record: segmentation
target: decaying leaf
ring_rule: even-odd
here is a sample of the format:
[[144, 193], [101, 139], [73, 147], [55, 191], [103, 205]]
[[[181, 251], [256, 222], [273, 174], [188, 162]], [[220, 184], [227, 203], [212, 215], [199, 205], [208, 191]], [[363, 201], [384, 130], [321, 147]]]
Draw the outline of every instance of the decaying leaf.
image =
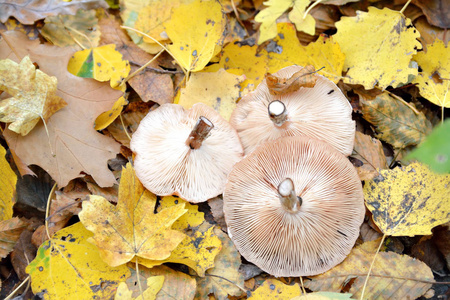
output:
[[450, 13], [450, 2], [443, 0], [414, 0], [413, 3], [422, 9], [429, 23], [436, 26], [447, 29], [450, 28], [450, 21], [448, 17]]
[[369, 7], [368, 12], [358, 11], [356, 17], [343, 17], [336, 24], [337, 32], [334, 36], [346, 58], [344, 68], [347, 72], [344, 82], [355, 84], [361, 84], [367, 89], [373, 88], [376, 84], [383, 89], [389, 86], [396, 87], [407, 82], [409, 75], [417, 75], [417, 69], [410, 66], [412, 55], [416, 53], [417, 49], [421, 49], [421, 44], [417, 39], [421, 36], [412, 25], [410, 19], [406, 18], [399, 12], [385, 8], [381, 10], [374, 7]]
[[44, 27], [42, 28], [41, 33], [45, 38], [53, 44], [61, 47], [70, 46], [75, 46], [80, 44], [85, 48], [97, 47], [100, 39], [100, 30], [98, 30], [98, 21], [95, 10], [78, 10], [76, 15], [59, 15], [46, 18]]
[[217, 237], [219, 237], [223, 245], [222, 249], [216, 257], [214, 263], [214, 268], [206, 271], [206, 276], [202, 278], [197, 278], [197, 289], [195, 299], [207, 299], [209, 294], [213, 293], [216, 299], [221, 300], [228, 299], [228, 295], [235, 296], [240, 296], [243, 292], [242, 288], [244, 285], [244, 280], [243, 276], [239, 271], [239, 267], [241, 263], [240, 255], [229, 237], [218, 228], [216, 227], [214, 231]]
[[28, 226], [28, 222], [27, 222], [16, 217], [6, 220], [0, 221], [0, 258], [6, 257], [13, 249], [19, 239], [21, 233]]
[[186, 214], [181, 217], [173, 224], [172, 228], [184, 232], [187, 237], [174, 249], [169, 257], [163, 261], [158, 261], [145, 259], [140, 259], [139, 262], [149, 268], [162, 263], [167, 262], [178, 263], [186, 265], [193, 269], [201, 277], [205, 276], [205, 271], [213, 267], [216, 255], [220, 252], [222, 245], [221, 241], [214, 231], [214, 227], [205, 221], [202, 213], [198, 211], [198, 206], [190, 204], [186, 201], [177, 197], [163, 197], [160, 209], [167, 209], [176, 205], [184, 204], [187, 210]]
[[11, 168], [5, 157], [6, 151], [0, 144], [0, 221], [11, 219], [13, 214], [13, 207], [15, 200], [16, 185], [17, 181], [17, 176]]
[[352, 294], [347, 293], [343, 293], [323, 292], [313, 292], [315, 293], [310, 293], [292, 298], [292, 299], [289, 300], [346, 300], [355, 299], [357, 298], [352, 298]]
[[100, 255], [105, 262], [112, 266], [119, 266], [131, 260], [136, 256], [151, 260], [163, 260], [169, 257], [172, 250], [186, 237], [182, 232], [171, 229], [172, 225], [179, 217], [185, 213], [184, 204], [179, 204], [163, 210], [157, 214], [153, 213], [156, 202], [156, 196], [145, 189], [135, 175], [133, 167], [129, 164], [123, 169], [119, 189], [119, 200], [116, 207], [100, 196], [90, 196], [89, 201], [83, 202], [82, 210], [79, 214], [80, 219], [87, 229], [94, 233], [94, 240], [99, 249]]
[[215, 109], [224, 119], [228, 120], [230, 117], [233, 110], [236, 106], [236, 102], [240, 95], [240, 83], [244, 81], [244, 76], [239, 76], [229, 73], [221, 68], [218, 72], [211, 73], [201, 72], [192, 74], [185, 88], [181, 90], [181, 94], [178, 103], [188, 110], [196, 103], [203, 103], [208, 105]]
[[39, 44], [38, 40], [30, 41], [24, 34], [17, 32], [4, 32], [0, 44], [0, 57], [8, 58], [17, 62], [27, 55], [39, 65], [41, 71], [58, 78], [58, 89], [56, 95], [63, 96], [68, 105], [52, 116], [47, 123], [48, 135], [43, 124], [39, 123], [27, 136], [21, 136], [6, 129], [4, 134], [9, 146], [26, 165], [37, 164], [47, 171], [60, 187], [65, 187], [72, 178], [83, 177], [83, 173], [90, 174], [99, 185], [103, 187], [112, 185], [117, 181], [107, 166], [107, 161], [115, 157], [120, 150], [120, 145], [110, 138], [96, 132], [93, 126], [96, 117], [101, 113], [111, 108], [114, 102], [121, 96], [121, 92], [110, 88], [109, 84], [99, 82], [74, 76], [67, 72], [67, 63], [73, 52], [72, 49]]
[[366, 99], [361, 95], [360, 102], [362, 106], [363, 117], [376, 127], [377, 137], [389, 143], [397, 148], [403, 148], [414, 145], [420, 144], [431, 131], [432, 127], [430, 122], [421, 111], [417, 113], [413, 110], [414, 106], [413, 104], [406, 105], [405, 103], [385, 92], [372, 100]]
[[[425, 293], [431, 286], [434, 281], [433, 273], [427, 265], [422, 262], [405, 255], [401, 255], [393, 252], [379, 252], [374, 264], [365, 292], [364, 299], [373, 299], [382, 294], [385, 299], [416, 299]], [[339, 265], [321, 275], [311, 277], [311, 281], [305, 281], [305, 287], [314, 291], [326, 291], [340, 293], [345, 286], [348, 293], [353, 294], [353, 299], [360, 299], [363, 286], [370, 266], [377, 247], [376, 243], [368, 242], [353, 249], [347, 258]], [[364, 245], [370, 243], [370, 248]]]
[[0, 21], [4, 23], [11, 16], [15, 17], [21, 24], [32, 24], [38, 20], [49, 16], [53, 16], [61, 14], [75, 14], [78, 9], [86, 10], [98, 8], [108, 8], [108, 5], [104, 1], [98, 0], [84, 0], [70, 1], [70, 2], [62, 0], [48, 0], [28, 1], [2, 0], [0, 3], [1, 7], [0, 12]]
[[113, 296], [120, 281], [123, 281], [131, 274], [126, 266], [111, 267], [104, 262], [100, 257], [97, 247], [86, 240], [93, 235], [80, 223], [75, 224], [59, 231], [48, 241], [39, 248], [36, 258], [29, 264], [26, 270], [31, 278], [31, 285], [32, 289], [35, 294], [40, 293], [44, 299], [69, 299], [75, 295], [79, 299], [91, 299], [95, 297], [103, 299], [109, 298]]
[[291, 286], [285, 284], [278, 280], [274, 279], [267, 279], [263, 284], [254, 291], [250, 293], [252, 294], [247, 298], [250, 300], [275, 299], [292, 299], [302, 294], [300, 287], [297, 283]]
[[161, 289], [163, 285], [164, 281], [164, 276], [153, 276], [147, 278], [146, 283], [146, 289], [142, 293], [142, 294], [132, 298], [132, 291], [129, 290], [125, 282], [121, 282], [117, 288], [117, 292], [114, 299], [117, 300], [126, 300], [143, 299], [152, 300], [156, 299], [156, 296]]
[[116, 50], [114, 44], [110, 44], [94, 48], [87, 49], [74, 53], [68, 64], [67, 69], [71, 74], [85, 78], [93, 78], [99, 81], [110, 81], [111, 87], [119, 87], [123, 79], [127, 77], [130, 71], [130, 67], [129, 62], [122, 59], [122, 54]]
[[154, 276], [159, 275], [164, 275], [165, 280], [163, 285], [156, 297], [156, 300], [170, 300], [174, 299], [181, 300], [189, 300], [193, 299], [195, 292], [196, 284], [195, 279], [188, 275], [181, 272], [175, 271], [166, 266], [162, 265], [160, 266], [156, 266], [149, 270], [149, 273]]
[[388, 167], [387, 161], [383, 149], [383, 147], [380, 141], [376, 139], [357, 131], [356, 130], [354, 148], [351, 157], [360, 161], [363, 165], [357, 167], [358, 174], [361, 180], [367, 180], [371, 179], [379, 174], [378, 169], [387, 169]]
[[385, 235], [398, 236], [431, 235], [431, 228], [450, 221], [450, 181], [450, 175], [444, 175], [436, 174], [429, 170], [426, 166], [419, 163], [413, 163], [408, 166], [391, 170], [381, 170], [379, 176], [370, 181], [365, 181], [364, 191], [367, 208], [372, 212], [375, 223]]
[[37, 70], [29, 56], [25, 56], [19, 64], [9, 59], [0, 60], [0, 90], [5, 91], [12, 96], [0, 102], [0, 121], [9, 123], [13, 122], [7, 127], [11, 130], [24, 136], [28, 134], [42, 118], [46, 123], [51, 116], [67, 104], [62, 98], [57, 95], [57, 78], [53, 76], [49, 76], [40, 70]]
[[447, 120], [441, 125], [433, 130], [431, 134], [427, 136], [426, 140], [422, 143], [414, 150], [407, 157], [407, 159], [416, 159], [428, 165], [433, 171], [441, 173], [450, 173], [450, 139], [448, 138], [448, 134], [450, 131], [450, 120]]
[[311, 65], [307, 65], [299, 71], [295, 73], [289, 78], [281, 78], [271, 74], [270, 73], [266, 74], [266, 81], [268, 86], [269, 92], [273, 95], [278, 95], [295, 92], [301, 88], [301, 87], [310, 88], [314, 87], [317, 80], [317, 76], [315, 74], [315, 68]]
[[165, 30], [172, 43], [168, 48], [184, 70], [193, 72], [202, 70], [210, 60], [216, 52], [216, 46], [221, 47], [224, 38], [223, 34], [225, 29], [226, 21], [224, 13], [222, 11], [220, 3], [216, 1], [206, 1], [196, 0], [191, 3], [182, 5], [174, 9], [170, 20], [164, 23]]

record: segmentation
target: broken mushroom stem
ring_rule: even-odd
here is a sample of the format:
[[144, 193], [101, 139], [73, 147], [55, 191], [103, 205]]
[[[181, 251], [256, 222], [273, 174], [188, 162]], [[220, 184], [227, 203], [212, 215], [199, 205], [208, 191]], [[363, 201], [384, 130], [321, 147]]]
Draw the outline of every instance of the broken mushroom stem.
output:
[[200, 117], [195, 125], [188, 138], [185, 143], [192, 149], [197, 149], [201, 146], [203, 141], [206, 139], [210, 132], [214, 127], [213, 123], [209, 120], [206, 118], [202, 116], [200, 116]]
[[302, 198], [296, 195], [293, 182], [290, 178], [286, 178], [279, 184], [278, 188], [278, 192], [280, 196], [280, 201], [283, 207], [289, 212], [297, 212], [300, 208], [302, 204]]
[[287, 119], [287, 111], [285, 106], [284, 103], [278, 100], [273, 100], [275, 101], [270, 102], [268, 106], [268, 113], [270, 118], [273, 122], [275, 125], [280, 126], [284, 124], [284, 123]]

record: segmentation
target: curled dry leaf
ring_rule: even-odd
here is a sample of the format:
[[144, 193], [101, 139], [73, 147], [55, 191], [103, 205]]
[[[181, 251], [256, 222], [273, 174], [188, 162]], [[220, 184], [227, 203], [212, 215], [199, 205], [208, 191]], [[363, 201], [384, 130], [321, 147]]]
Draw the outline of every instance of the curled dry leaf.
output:
[[387, 169], [388, 167], [387, 161], [383, 149], [383, 147], [380, 141], [376, 139], [357, 131], [355, 135], [355, 142], [353, 152], [351, 157], [356, 159], [360, 161], [363, 165], [357, 167], [358, 174], [361, 180], [367, 180], [371, 179], [379, 174], [378, 169]]
[[25, 230], [28, 225], [27, 221], [19, 219], [20, 218], [16, 217], [11, 219], [0, 221], [0, 258], [4, 258], [12, 251], [20, 237], [21, 233]]
[[291, 77], [287, 78], [282, 78], [277, 76], [270, 73], [266, 74], [266, 80], [268, 87], [269, 91], [272, 95], [276, 95], [285, 94], [297, 91], [302, 87], [310, 88], [314, 87], [318, 78], [315, 74], [315, 69], [313, 65], [308, 65], [291, 75]]
[[32, 130], [41, 119], [45, 122], [55, 113], [68, 104], [62, 98], [57, 95], [57, 78], [53, 76], [49, 76], [40, 70], [37, 70], [29, 56], [25, 56], [19, 64], [9, 59], [0, 60], [0, 90], [5, 91], [12, 96], [0, 102], [0, 121], [9, 123], [12, 122], [8, 127], [8, 129], [25, 136]]
[[24, 34], [16, 32], [2, 33], [3, 38], [0, 42], [0, 57], [6, 57], [18, 62], [27, 55], [39, 65], [40, 70], [59, 79], [56, 95], [64, 95], [64, 100], [69, 104], [50, 118], [47, 124], [48, 135], [42, 123], [38, 124], [27, 136], [21, 136], [6, 129], [4, 134], [9, 146], [24, 163], [28, 165], [35, 164], [40, 166], [50, 174], [60, 187], [65, 187], [72, 178], [83, 177], [82, 173], [90, 174], [101, 187], [111, 186], [117, 181], [107, 166], [107, 161], [115, 157], [120, 150], [120, 145], [110, 138], [98, 133], [93, 127], [95, 119], [99, 114], [111, 108], [114, 102], [121, 96], [121, 92], [113, 89], [106, 83], [97, 82], [93, 80], [81, 78], [71, 75], [66, 69], [68, 61], [73, 53], [72, 49], [46, 45], [40, 45], [38, 41], [30, 41]]

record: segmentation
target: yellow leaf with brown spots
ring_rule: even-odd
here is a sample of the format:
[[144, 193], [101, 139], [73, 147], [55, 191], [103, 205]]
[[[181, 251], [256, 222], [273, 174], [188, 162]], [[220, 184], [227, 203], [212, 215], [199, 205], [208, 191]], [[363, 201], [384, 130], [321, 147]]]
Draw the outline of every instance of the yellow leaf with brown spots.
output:
[[0, 144], [0, 221], [11, 219], [13, 215], [13, 207], [15, 200], [17, 176], [11, 168], [8, 162], [5, 157], [6, 151]]
[[226, 23], [226, 18], [218, 1], [206, 1], [196, 0], [191, 3], [182, 5], [174, 9], [170, 20], [164, 23], [166, 32], [172, 43], [168, 48], [181, 67], [188, 71], [194, 72], [202, 70], [216, 53], [216, 46], [221, 47], [224, 38], [224, 34]]
[[50, 76], [39, 70], [34, 66], [29, 56], [25, 56], [19, 64], [9, 59], [0, 60], [0, 90], [7, 92], [11, 97], [0, 102], [0, 122], [12, 123], [7, 127], [11, 130], [24, 136], [28, 134], [33, 129], [40, 119], [46, 121], [55, 113], [68, 104], [62, 98], [56, 95], [57, 89], [57, 81], [56, 77]]
[[262, 285], [255, 290], [256, 291], [251, 292], [251, 296], [247, 299], [252, 300], [275, 299], [291, 299], [301, 294], [301, 290], [299, 285], [295, 284], [291, 286], [285, 284], [278, 280], [274, 279], [267, 279]]
[[171, 229], [173, 223], [187, 211], [182, 203], [163, 210], [157, 214], [153, 213], [156, 202], [156, 196], [145, 189], [137, 178], [131, 165], [127, 163], [127, 167], [123, 169], [119, 189], [119, 199], [116, 207], [100, 196], [90, 196], [89, 201], [83, 202], [83, 207], [79, 215], [80, 219], [87, 229], [94, 233], [94, 240], [99, 249], [100, 255], [105, 262], [112, 266], [118, 266], [131, 260], [136, 256], [151, 260], [161, 261], [169, 257], [171, 253], [186, 236], [181, 232]]
[[368, 12], [358, 11], [355, 17], [342, 17], [336, 24], [337, 32], [334, 36], [346, 58], [344, 68], [347, 72], [344, 82], [355, 84], [362, 84], [366, 89], [370, 89], [377, 85], [384, 89], [389, 86], [397, 87], [408, 82], [408, 77], [417, 75], [417, 68], [411, 67], [410, 63], [413, 55], [417, 53], [417, 49], [421, 49], [421, 43], [417, 40], [421, 34], [412, 26], [412, 22], [401, 13], [387, 8], [380, 9], [373, 7], [369, 7]]
[[398, 168], [391, 170], [380, 170], [380, 175], [369, 181], [365, 182], [364, 190], [365, 198], [368, 209], [372, 212], [374, 221], [378, 227], [385, 235], [398, 236], [431, 235], [431, 229], [437, 226], [450, 221], [450, 175], [443, 175], [434, 173], [425, 165], [415, 162], [406, 167]]

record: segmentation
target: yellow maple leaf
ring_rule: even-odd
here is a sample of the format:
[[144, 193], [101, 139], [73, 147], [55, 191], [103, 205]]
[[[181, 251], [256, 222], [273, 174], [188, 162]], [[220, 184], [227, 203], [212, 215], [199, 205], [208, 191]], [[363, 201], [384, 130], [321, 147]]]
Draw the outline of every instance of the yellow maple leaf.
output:
[[203, 72], [195, 73], [191, 75], [186, 85], [181, 91], [180, 97], [177, 103], [181, 105], [186, 109], [190, 109], [195, 103], [203, 103], [215, 109], [224, 119], [229, 120], [232, 112], [236, 106], [236, 102], [240, 95], [240, 83], [244, 81], [244, 76], [239, 76], [229, 73], [221, 68], [218, 72], [211, 73]]
[[[110, 80], [110, 85], [114, 88], [119, 87], [123, 79], [127, 77], [130, 71], [130, 66], [128, 61], [122, 59], [122, 54], [116, 50], [114, 44], [110, 44], [94, 48], [87, 49], [74, 53], [67, 66], [68, 71], [73, 75], [85, 78], [93, 78], [101, 82]], [[125, 86], [121, 86], [122, 90], [126, 87]]]
[[[442, 107], [450, 108], [450, 49], [446, 47], [443, 41], [436, 39], [432, 44], [427, 46], [427, 52], [421, 52], [414, 56], [414, 60], [418, 63], [422, 71], [415, 79], [414, 82], [419, 84], [418, 85], [421, 95], [431, 102]], [[434, 78], [435, 73], [439, 74], [439, 78]]]
[[353, 249], [345, 260], [339, 265], [320, 275], [314, 276], [309, 280], [304, 282], [305, 287], [314, 291], [328, 291], [338, 293], [342, 291], [343, 286], [351, 280], [350, 289], [347, 291], [352, 294], [354, 299], [374, 299], [383, 294], [383, 299], [415, 299], [421, 296], [431, 287], [431, 283], [422, 282], [426, 280], [433, 283], [434, 279], [431, 269], [424, 263], [411, 257], [391, 252], [379, 252], [370, 276], [373, 280], [368, 281], [364, 298], [361, 297], [364, 283], [377, 245], [373, 243], [368, 247], [364, 244]]
[[114, 300], [130, 300], [139, 299], [154, 300], [161, 289], [163, 285], [165, 279], [162, 275], [160, 276], [152, 276], [147, 278], [147, 289], [144, 290], [140, 296], [136, 297], [132, 297], [132, 291], [129, 290], [127, 285], [125, 282], [121, 282], [118, 287]]
[[344, 82], [355, 84], [361, 84], [367, 89], [373, 88], [376, 84], [383, 89], [389, 86], [395, 87], [408, 82], [408, 75], [417, 75], [417, 68], [410, 67], [411, 57], [422, 47], [418, 39], [421, 35], [412, 25], [412, 21], [399, 12], [385, 8], [381, 10], [374, 7], [369, 7], [367, 12], [357, 11], [357, 17], [343, 17], [336, 24], [337, 32], [334, 36], [346, 58], [344, 67], [348, 72]]
[[0, 121], [8, 123], [13, 122], [7, 127], [11, 130], [24, 136], [30, 132], [41, 119], [45, 122], [56, 112], [68, 104], [61, 97], [57, 96], [57, 79], [53, 76], [49, 76], [43, 72], [35, 68], [29, 56], [25, 56], [19, 64], [9, 59], [0, 60], [0, 90], [5, 91], [12, 96], [0, 102]]
[[450, 183], [450, 175], [443, 175], [434, 173], [425, 165], [418, 163], [413, 163], [406, 167], [389, 170], [380, 170], [380, 176], [376, 177], [372, 180], [365, 182], [364, 190], [365, 198], [368, 209], [372, 212], [375, 223], [385, 235], [398, 236], [431, 235], [432, 228], [450, 221]]
[[129, 270], [125, 265], [116, 267], [112, 267], [106, 264], [100, 257], [97, 247], [86, 240], [93, 235], [80, 222], [58, 231], [51, 239], [39, 247], [36, 257], [27, 267], [26, 272], [31, 276], [31, 286], [34, 293], [41, 293], [45, 299], [109, 299], [113, 296], [120, 281], [124, 281], [130, 274]]
[[294, 23], [298, 31], [303, 31], [311, 35], [315, 35], [315, 19], [310, 15], [305, 15], [306, 7], [310, 4], [310, 0], [270, 0], [263, 3], [267, 7], [258, 13], [255, 17], [255, 21], [262, 23], [260, 27], [260, 33], [258, 41], [258, 45], [268, 40], [276, 37], [277, 33], [277, 19], [287, 10], [292, 7], [292, 9], [289, 15], [289, 20]]
[[13, 215], [13, 208], [15, 197], [17, 178], [17, 176], [11, 168], [5, 157], [7, 151], [0, 144], [0, 221], [11, 219]]
[[297, 283], [291, 286], [285, 284], [278, 280], [274, 279], [268, 279], [263, 282], [263, 284], [254, 291], [250, 293], [252, 294], [246, 299], [253, 300], [276, 299], [291, 299], [301, 294], [300, 286]]
[[90, 196], [89, 201], [83, 202], [82, 210], [79, 214], [80, 219], [87, 229], [94, 233], [93, 238], [103, 260], [113, 267], [126, 263], [136, 256], [152, 260], [163, 260], [170, 256], [171, 252], [185, 237], [184, 233], [171, 229], [173, 223], [187, 211], [182, 203], [163, 210], [157, 214], [153, 214], [156, 201], [156, 196], [145, 189], [137, 178], [131, 165], [127, 163], [127, 167], [123, 169], [119, 189], [119, 198], [117, 206], [112, 205], [105, 198], [98, 196]]
[[178, 263], [186, 265], [193, 269], [201, 277], [205, 276], [205, 271], [214, 266], [215, 257], [220, 251], [222, 247], [221, 241], [214, 232], [214, 227], [205, 221], [202, 213], [198, 212], [198, 206], [190, 204], [186, 201], [177, 197], [164, 197], [161, 201], [161, 208], [167, 209], [181, 203], [185, 204], [188, 211], [184, 217], [177, 223], [173, 223], [173, 228], [184, 232], [187, 236], [172, 252], [170, 256], [163, 261], [158, 261], [146, 259], [140, 259], [139, 262], [143, 265], [149, 268], [162, 263], [167, 262]]
[[164, 23], [166, 32], [172, 43], [168, 48], [174, 57], [185, 71], [193, 72], [202, 70], [211, 59], [217, 52], [216, 46], [221, 46], [224, 38], [224, 32], [226, 24], [226, 18], [218, 1], [206, 1], [196, 0], [191, 3], [182, 5], [174, 9], [170, 20]]

